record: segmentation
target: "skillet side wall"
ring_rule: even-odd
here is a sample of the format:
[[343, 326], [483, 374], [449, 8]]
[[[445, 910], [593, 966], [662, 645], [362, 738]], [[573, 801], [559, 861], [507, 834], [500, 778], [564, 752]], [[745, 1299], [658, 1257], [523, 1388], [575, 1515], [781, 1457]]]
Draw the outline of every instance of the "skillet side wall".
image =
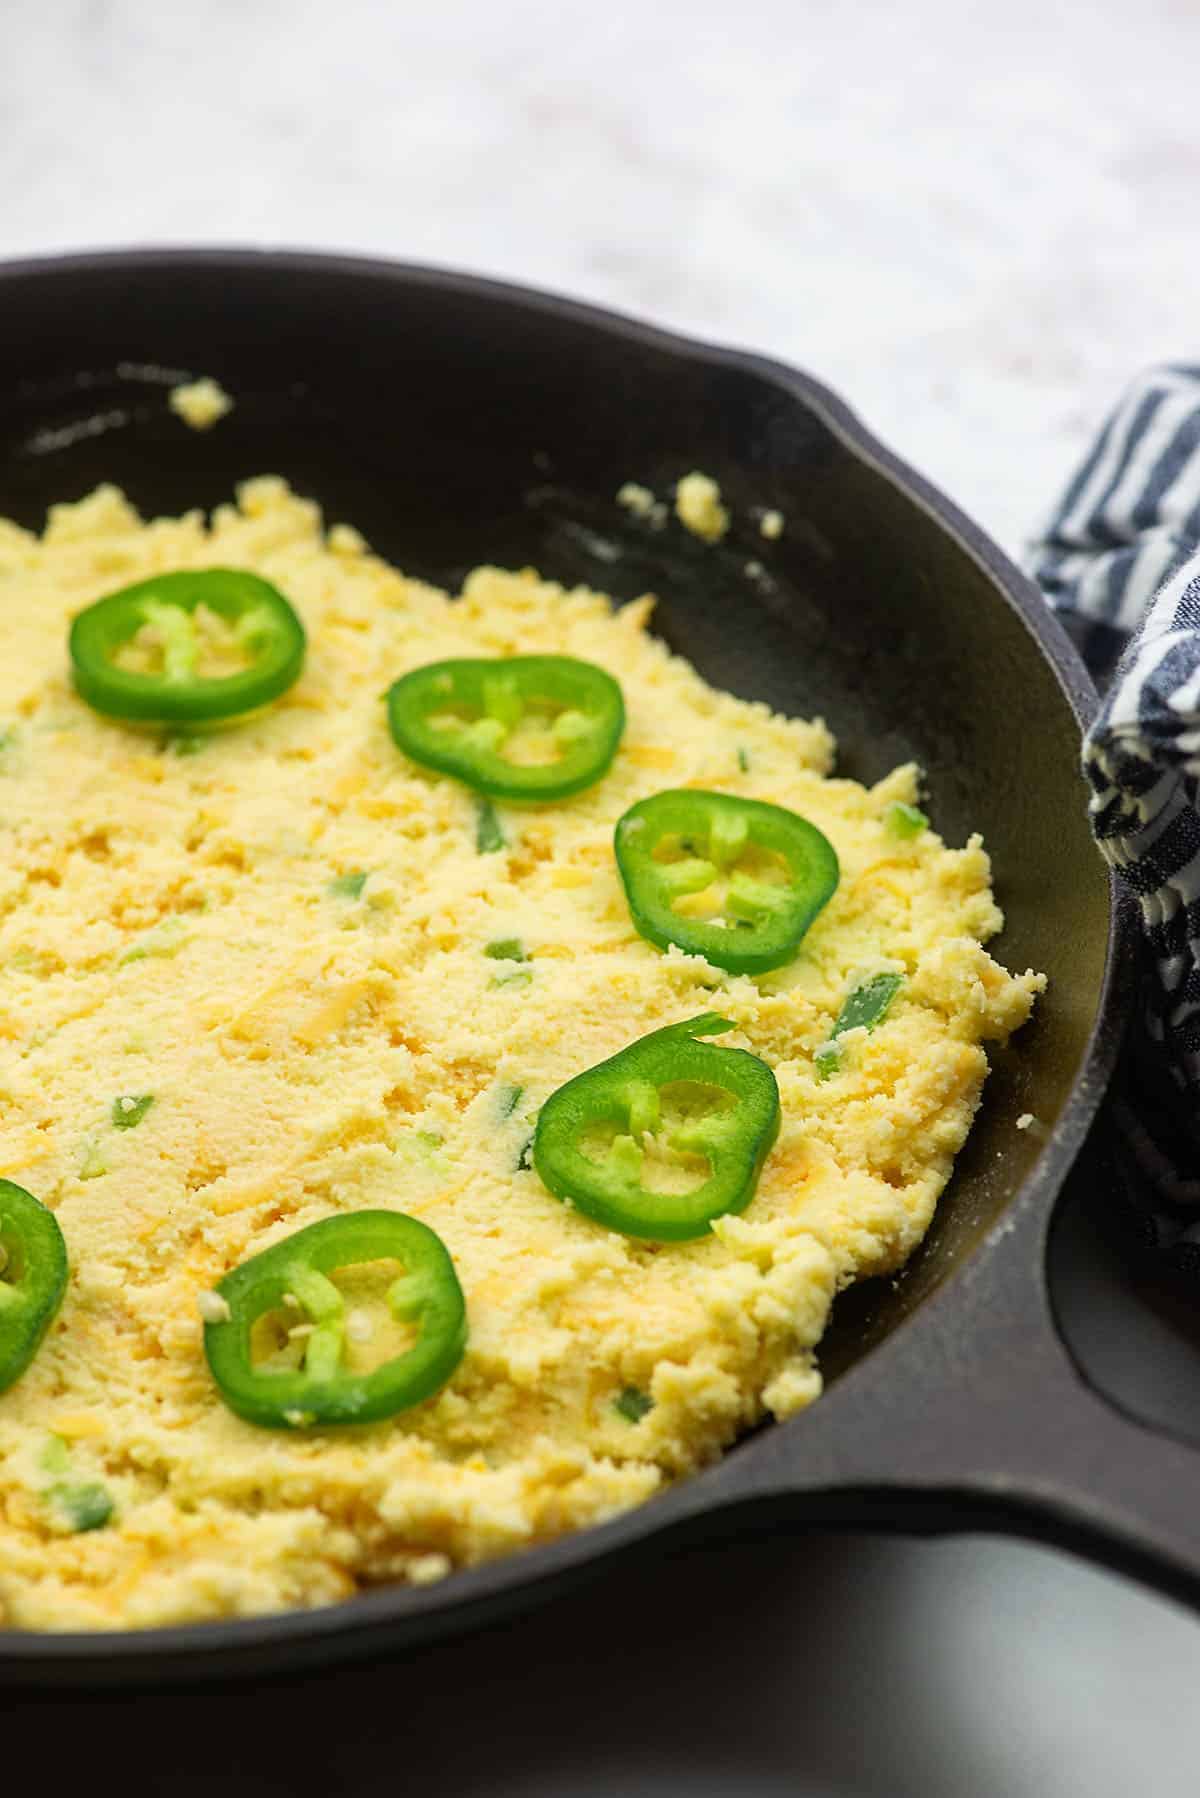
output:
[[[801, 376], [546, 299], [426, 272], [317, 259], [184, 253], [0, 271], [0, 513], [40, 528], [47, 505], [114, 480], [149, 514], [218, 504], [243, 477], [275, 471], [323, 502], [328, 519], [355, 522], [378, 552], [411, 572], [453, 584], [473, 563], [536, 564], [549, 576], [590, 582], [626, 599], [650, 588], [661, 596], [656, 628], [715, 684], [795, 713], [824, 715], [840, 740], [840, 771], [869, 782], [910, 756], [926, 768], [932, 818], [951, 844], [983, 832], [1008, 924], [997, 951], [1010, 966], [1044, 968], [1053, 983], [1032, 1025], [997, 1057], [981, 1116], [929, 1238], [903, 1279], [845, 1295], [823, 1358], [833, 1378], [956, 1268], [995, 1223], [1039, 1156], [1039, 1140], [1014, 1128], [1023, 1110], [1051, 1125], [1072, 1092], [1099, 1008], [1110, 919], [1107, 881], [1087, 830], [1076, 720], [1056, 674], [997, 578], [934, 516], [842, 439], [837, 406]], [[718, 478], [738, 521], [726, 544], [709, 550], [673, 526], [658, 534], [630, 519], [612, 497], [628, 478], [660, 489], [694, 466]], [[216, 376], [237, 399], [236, 409], [210, 433], [189, 432], [166, 408], [167, 387], [197, 373]], [[750, 508], [778, 507], [788, 521], [779, 543], [762, 540]]]

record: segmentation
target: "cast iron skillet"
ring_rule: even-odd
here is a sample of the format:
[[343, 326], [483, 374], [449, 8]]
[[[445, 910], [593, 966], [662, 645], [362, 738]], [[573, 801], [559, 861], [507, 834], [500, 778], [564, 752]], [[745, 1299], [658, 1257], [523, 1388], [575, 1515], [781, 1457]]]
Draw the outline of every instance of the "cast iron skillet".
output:
[[[927, 769], [932, 817], [951, 843], [984, 832], [1008, 924], [999, 952], [1011, 966], [1045, 968], [1053, 983], [1033, 1025], [996, 1058], [983, 1110], [928, 1241], [903, 1278], [845, 1300], [824, 1356], [831, 1390], [810, 1413], [751, 1437], [713, 1468], [617, 1521], [420, 1589], [383, 1589], [323, 1611], [109, 1636], [0, 1635], [0, 1665], [11, 1678], [122, 1681], [255, 1672], [416, 1644], [535, 1602], [634, 1544], [660, 1552], [670, 1531], [732, 1532], [820, 1524], [930, 1530], [1001, 1526], [1063, 1544], [1192, 1599], [1200, 1597], [1200, 1519], [1191, 1453], [1121, 1416], [1087, 1387], [1060, 1344], [1048, 1303], [1043, 1263], [1050, 1213], [1113, 1069], [1128, 997], [1132, 936], [1088, 837], [1076, 750], [1094, 699], [1081, 664], [1033, 590], [985, 537], [936, 492], [881, 448], [830, 393], [803, 375], [753, 356], [710, 348], [556, 298], [430, 270], [296, 254], [173, 252], [108, 255], [11, 266], [0, 272], [0, 512], [37, 526], [47, 505], [112, 479], [152, 513], [218, 503], [243, 476], [277, 470], [408, 570], [451, 584], [475, 562], [525, 563], [629, 597], [650, 588], [662, 596], [657, 629], [718, 685], [793, 713], [825, 715], [841, 741], [841, 770], [869, 781], [910, 755]], [[718, 550], [636, 523], [612, 498], [630, 477], [660, 488], [695, 466], [718, 477], [739, 523]], [[237, 409], [210, 434], [190, 433], [166, 409], [165, 387], [199, 372], [217, 377], [237, 396]], [[751, 508], [780, 508], [788, 529], [775, 544], [758, 535]], [[1014, 1128], [1025, 1110], [1049, 1126], [1042, 1134]]]

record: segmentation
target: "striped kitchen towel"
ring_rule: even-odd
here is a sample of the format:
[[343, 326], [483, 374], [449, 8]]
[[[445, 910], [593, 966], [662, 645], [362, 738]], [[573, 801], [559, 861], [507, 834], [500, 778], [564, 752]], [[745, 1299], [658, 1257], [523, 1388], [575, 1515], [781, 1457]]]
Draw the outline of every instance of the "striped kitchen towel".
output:
[[1146, 374], [1125, 396], [1064, 493], [1030, 559], [1032, 571], [1080, 649], [1105, 697], [1082, 750], [1093, 829], [1102, 852], [1141, 904], [1146, 950], [1139, 1014], [1114, 1092], [1113, 1115], [1129, 1178], [1130, 1211], [1142, 1239], [1180, 1270], [1200, 1275], [1200, 367], [1166, 366]]

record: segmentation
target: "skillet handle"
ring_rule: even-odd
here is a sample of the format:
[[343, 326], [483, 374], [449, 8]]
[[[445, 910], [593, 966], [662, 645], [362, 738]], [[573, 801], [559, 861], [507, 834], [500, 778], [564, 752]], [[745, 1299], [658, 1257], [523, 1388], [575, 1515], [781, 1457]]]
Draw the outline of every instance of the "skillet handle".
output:
[[1057, 1334], [1044, 1275], [1046, 1220], [1030, 1210], [983, 1246], [971, 1262], [882, 1344], [841, 1378], [810, 1412], [761, 1436], [695, 1484], [707, 1488], [707, 1506], [731, 1503], [775, 1527], [795, 1524], [924, 1532], [999, 1530], [1048, 1542], [1145, 1581], [1167, 1595], [1200, 1608], [1200, 1451], [1122, 1413], [1086, 1383]]

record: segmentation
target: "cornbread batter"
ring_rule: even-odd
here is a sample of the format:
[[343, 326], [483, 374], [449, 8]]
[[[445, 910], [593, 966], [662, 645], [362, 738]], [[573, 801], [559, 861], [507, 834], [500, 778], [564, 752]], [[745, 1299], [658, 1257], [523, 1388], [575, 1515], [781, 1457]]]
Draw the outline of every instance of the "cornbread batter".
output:
[[[266, 477], [214, 515], [142, 522], [114, 488], [52, 511], [43, 539], [0, 521], [0, 1171], [54, 1210], [71, 1258], [68, 1295], [34, 1362], [0, 1399], [0, 1618], [10, 1626], [64, 1629], [145, 1625], [328, 1603], [378, 1581], [421, 1581], [612, 1515], [704, 1463], [764, 1414], [787, 1417], [819, 1395], [813, 1352], [840, 1286], [899, 1266], [922, 1236], [974, 1114], [987, 1067], [982, 1045], [1025, 1021], [1043, 977], [1007, 974], [981, 946], [1001, 925], [981, 844], [949, 850], [931, 829], [897, 833], [894, 809], [914, 806], [918, 772], [903, 766], [871, 790], [833, 777], [830, 733], [717, 692], [649, 634], [650, 599], [623, 606], [522, 573], [477, 569], [456, 602], [376, 561], [349, 527], [323, 533], [318, 508]], [[466, 1300], [470, 1337], [459, 1369], [435, 1398], [378, 1425], [279, 1433], [240, 1420], [220, 1399], [201, 1348], [216, 1281], [245, 1258], [316, 1220], [366, 1207], [400, 1209], [435, 1229], [452, 1255]], [[783, 1124], [750, 1206], [696, 1241], [654, 1245], [615, 1234], [551, 1196], [527, 1161], [537, 1109], [563, 1082], [658, 1027], [716, 1010], [777, 1075]], [[613, 823], [637, 799], [687, 785], [779, 803], [817, 824], [837, 849], [841, 883], [787, 967], [750, 979], [642, 940], [632, 924], [613, 857]], [[308, 659], [297, 685], [256, 717], [206, 734], [140, 730], [93, 713], [71, 688], [65, 644], [71, 618], [102, 595], [161, 571], [217, 566], [254, 570], [286, 593], [308, 632]], [[388, 734], [382, 690], [400, 674], [442, 657], [561, 653], [594, 662], [620, 680], [629, 723], [610, 772], [590, 790], [551, 806], [495, 806], [502, 845], [481, 853], [476, 799], [464, 786], [404, 759]], [[856, 977], [884, 970], [904, 976], [886, 1020], [839, 1037], [840, 1065], [823, 1079], [814, 1062]]]

